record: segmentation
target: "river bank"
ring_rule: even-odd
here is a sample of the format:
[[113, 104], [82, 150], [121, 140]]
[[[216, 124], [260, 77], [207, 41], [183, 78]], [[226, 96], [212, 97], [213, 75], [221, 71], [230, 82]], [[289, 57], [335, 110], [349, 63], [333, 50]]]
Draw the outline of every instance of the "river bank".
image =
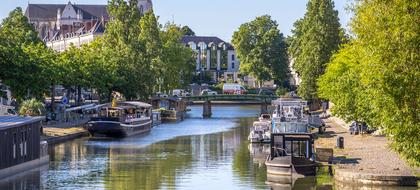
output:
[[[334, 148], [334, 178], [338, 181], [347, 183], [351, 183], [363, 185], [383, 185], [387, 186], [391, 185], [401, 185], [416, 186], [419, 180], [417, 176], [420, 174], [420, 168], [415, 168], [411, 167], [396, 153], [388, 148], [389, 141], [384, 136], [360, 135], [350, 135], [344, 123], [335, 117], [324, 120], [327, 126], [325, 134], [320, 135], [315, 144], [315, 148]], [[336, 140], [339, 136], [344, 138], [344, 149], [339, 149], [335, 148]]]
[[43, 129], [43, 133], [40, 140], [47, 141], [49, 145], [57, 144], [59, 143], [63, 143], [72, 140], [82, 137], [84, 137], [89, 135], [88, 131], [81, 127], [70, 127], [66, 128], [52, 127], [44, 127]]

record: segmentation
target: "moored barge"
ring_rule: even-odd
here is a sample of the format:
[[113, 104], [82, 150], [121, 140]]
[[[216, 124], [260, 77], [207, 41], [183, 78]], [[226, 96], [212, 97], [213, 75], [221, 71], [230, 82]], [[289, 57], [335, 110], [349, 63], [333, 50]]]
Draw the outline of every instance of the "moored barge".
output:
[[305, 176], [312, 176], [316, 174], [316, 164], [313, 158], [313, 149], [314, 139], [310, 128], [309, 119], [309, 115], [305, 114], [306, 102], [299, 99], [288, 99], [282, 98], [272, 102], [276, 108], [273, 116], [270, 149], [270, 154], [268, 155], [265, 163], [267, 167], [267, 180], [275, 182], [280, 182], [284, 183], [288, 181], [292, 182], [293, 179]]
[[92, 117], [90, 121], [85, 125], [91, 136], [100, 137], [115, 137], [119, 138], [131, 136], [149, 132], [152, 126], [152, 121], [151, 117], [152, 111], [152, 105], [142, 102], [132, 101], [130, 102], [114, 102], [111, 104], [106, 104], [101, 107], [99, 111], [98, 116]]

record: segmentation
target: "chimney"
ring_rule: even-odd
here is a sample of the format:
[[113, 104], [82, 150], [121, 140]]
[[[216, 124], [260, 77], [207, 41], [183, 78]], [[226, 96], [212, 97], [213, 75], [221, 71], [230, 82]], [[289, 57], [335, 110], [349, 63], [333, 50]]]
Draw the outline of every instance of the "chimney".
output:
[[58, 30], [60, 30], [60, 26], [61, 26], [60, 22], [61, 18], [61, 9], [59, 9], [61, 8], [57, 9], [57, 17], [56, 26]]

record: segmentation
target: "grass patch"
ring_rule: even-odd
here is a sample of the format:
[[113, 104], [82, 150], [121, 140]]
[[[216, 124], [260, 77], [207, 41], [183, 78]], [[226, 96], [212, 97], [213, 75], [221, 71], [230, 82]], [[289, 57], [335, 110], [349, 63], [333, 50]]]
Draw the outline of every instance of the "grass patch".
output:
[[323, 167], [319, 167], [317, 171], [316, 180], [316, 184], [319, 185], [329, 185], [333, 184], [333, 177], [330, 173], [328, 165]]

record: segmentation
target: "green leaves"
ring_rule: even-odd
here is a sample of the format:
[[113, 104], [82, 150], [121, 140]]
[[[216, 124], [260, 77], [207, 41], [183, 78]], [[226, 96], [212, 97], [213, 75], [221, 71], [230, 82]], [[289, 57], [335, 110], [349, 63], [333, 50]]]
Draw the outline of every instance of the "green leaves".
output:
[[51, 83], [49, 82], [57, 79], [54, 75], [55, 53], [48, 49], [38, 37], [36, 31], [23, 14], [21, 8], [17, 8], [11, 12], [8, 17], [3, 20], [0, 30], [0, 67], [2, 68], [0, 71], [0, 78], [3, 82], [5, 84], [11, 88], [14, 97], [20, 100], [31, 97], [41, 98], [43, 94]]
[[296, 21], [294, 25], [295, 27], [292, 31], [293, 34], [290, 41], [290, 47], [289, 52], [294, 60], [294, 68], [301, 78], [303, 82], [299, 85], [298, 94], [306, 99], [318, 98], [316, 81], [324, 72], [326, 65], [330, 60], [333, 53], [338, 50], [342, 37], [342, 33], [338, 17], [338, 12], [334, 8], [334, 4], [332, 0], [310, 0], [307, 5], [307, 11], [303, 19]]
[[239, 29], [239, 30], [234, 33], [232, 41], [233, 44], [237, 53], [238, 58], [241, 62], [240, 70], [242, 74], [247, 75], [249, 74], [261, 81], [270, 80], [274, 80], [279, 84], [281, 84], [288, 79], [289, 74], [287, 48], [284, 37], [277, 28], [278, 26], [277, 22], [272, 20], [270, 16], [266, 15], [264, 16], [258, 17], [254, 20], [248, 23], [242, 24]]
[[369, 1], [358, 2], [354, 8], [355, 16], [351, 23], [351, 28], [355, 37], [348, 46], [344, 46], [334, 57], [328, 67], [325, 74], [319, 79], [319, 88], [320, 96], [331, 100], [335, 105], [333, 109], [334, 113], [349, 120], [357, 120], [367, 122], [369, 126], [383, 129], [392, 141], [392, 148], [397, 151], [413, 165], [420, 166], [420, 109], [419, 105], [420, 99], [420, 37], [418, 20], [420, 20], [420, 3], [412, 1], [393, 0], [387, 1], [375, 0]]

